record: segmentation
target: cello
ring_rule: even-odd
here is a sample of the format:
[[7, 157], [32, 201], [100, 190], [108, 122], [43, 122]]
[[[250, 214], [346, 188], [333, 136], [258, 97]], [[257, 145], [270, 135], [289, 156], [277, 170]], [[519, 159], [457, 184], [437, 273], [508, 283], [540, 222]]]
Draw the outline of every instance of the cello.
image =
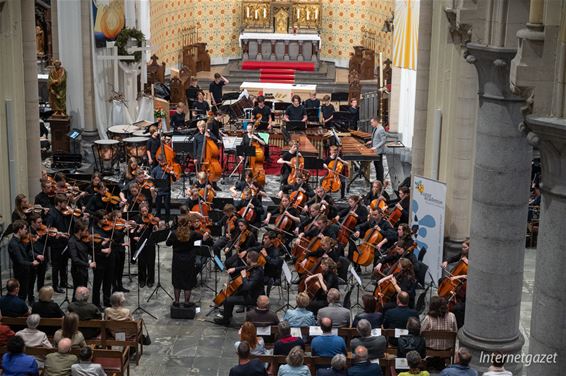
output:
[[338, 243], [343, 246], [347, 245], [351, 234], [357, 223], [358, 219], [358, 215], [354, 211], [350, 211], [344, 218], [340, 224], [340, 228], [337, 239]]
[[[325, 192], [332, 192], [334, 193], [340, 191], [341, 187], [341, 182], [340, 177], [342, 174], [344, 167], [343, 161], [339, 158], [338, 154], [338, 150], [336, 150], [336, 158], [330, 161], [328, 165], [328, 173], [322, 180], [321, 185]], [[338, 143], [338, 145], [334, 147], [336, 148], [341, 146], [340, 140], [333, 128], [332, 130], [333, 134]]]
[[209, 118], [206, 124], [205, 133], [204, 131], [205, 140], [202, 151], [201, 156], [200, 165], [201, 171], [206, 173], [210, 182], [216, 182], [220, 179], [223, 170], [221, 165], [219, 161], [220, 154], [220, 150], [217, 144], [211, 137], [206, 134], [210, 132], [209, 128], [211, 123], [212, 116], [212, 112], [208, 112]]
[[[292, 158], [290, 162], [291, 164], [291, 171], [287, 179], [287, 183], [290, 185], [295, 184], [297, 180], [297, 175], [304, 171], [304, 162], [305, 164], [304, 158], [300, 153], [298, 149], [299, 145], [297, 141], [297, 151], [296, 156]], [[304, 175], [304, 180], [307, 181], [309, 177]]]
[[466, 258], [462, 258], [450, 272], [448, 272], [448, 276], [443, 279], [438, 288], [437, 294], [441, 297], [445, 298], [449, 302], [454, 298], [458, 291], [466, 282], [464, 278], [452, 278], [467, 275], [468, 269], [468, 262]]
[[355, 263], [362, 266], [367, 266], [371, 264], [374, 258], [375, 251], [379, 243], [383, 240], [383, 236], [378, 226], [374, 226], [374, 227], [367, 230], [364, 236], [362, 244], [358, 248], [357, 246], [357, 251], [353, 253], [352, 260]]
[[[262, 188], [265, 184], [265, 171], [263, 165], [265, 161], [265, 156], [263, 148], [259, 141], [252, 139], [251, 141], [251, 145], [255, 150], [255, 156], [251, 156], [249, 160], [249, 167], [253, 174], [255, 180]], [[262, 114], [256, 114], [256, 120], [253, 125], [253, 131], [255, 136], [255, 127], [261, 123]]]
[[307, 246], [299, 256], [295, 262], [294, 266], [298, 274], [303, 274], [312, 268], [316, 264], [316, 260], [311, 257], [308, 257], [306, 262], [303, 266], [302, 263], [306, 257], [307, 252], [313, 253], [319, 250], [321, 246], [321, 242], [322, 236], [318, 235], [310, 240]]

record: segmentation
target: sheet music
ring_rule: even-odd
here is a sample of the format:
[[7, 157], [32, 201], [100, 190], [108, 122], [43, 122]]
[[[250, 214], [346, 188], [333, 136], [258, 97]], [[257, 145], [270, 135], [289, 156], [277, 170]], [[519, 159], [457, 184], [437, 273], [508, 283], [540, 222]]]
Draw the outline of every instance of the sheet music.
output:
[[271, 326], [267, 326], [265, 327], [257, 327], [256, 330], [258, 336], [270, 336], [271, 334]]
[[371, 336], [376, 336], [374, 337], [381, 336], [381, 329], [379, 328], [374, 328], [376, 329], [372, 329], [371, 334]]
[[241, 137], [230, 136], [226, 136], [222, 138], [223, 145], [225, 150], [235, 150], [237, 146], [241, 145], [243, 138]]
[[302, 333], [301, 328], [297, 327], [293, 327], [295, 328], [291, 328], [291, 336], [300, 338], [302, 337]]
[[320, 326], [310, 326], [309, 329], [309, 336], [320, 336], [323, 334], [322, 330]]
[[282, 270], [286, 280], [289, 284], [291, 284], [292, 278], [291, 272], [286, 262], [283, 262]]
[[138, 249], [134, 255], [133, 259], [135, 262], [139, 256], [139, 255], [145, 246], [147, 242], [148, 239], [145, 239], [141, 246]]
[[269, 142], [270, 134], [265, 132], [258, 132], [258, 136], [267, 144], [269, 144]]
[[351, 263], [348, 268], [348, 270], [356, 281], [360, 287], [364, 287], [363, 286], [360, 276], [357, 273]]
[[399, 370], [409, 369], [408, 363], [406, 358], [395, 358], [395, 369], [401, 369]]
[[198, 240], [194, 241], [194, 246], [201, 246], [202, 244], [202, 240]]
[[395, 338], [399, 338], [402, 335], [408, 335], [408, 330], [406, 329], [400, 329], [396, 328], [395, 331]]

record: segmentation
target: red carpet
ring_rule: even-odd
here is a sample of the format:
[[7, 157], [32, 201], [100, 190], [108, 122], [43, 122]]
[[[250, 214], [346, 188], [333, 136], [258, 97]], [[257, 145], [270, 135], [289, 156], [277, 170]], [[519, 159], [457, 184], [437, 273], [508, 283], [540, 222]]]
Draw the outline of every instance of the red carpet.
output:
[[315, 64], [311, 62], [283, 62], [261, 61], [246, 61], [242, 63], [242, 69], [247, 70], [273, 69], [289, 69], [301, 71], [315, 71]]

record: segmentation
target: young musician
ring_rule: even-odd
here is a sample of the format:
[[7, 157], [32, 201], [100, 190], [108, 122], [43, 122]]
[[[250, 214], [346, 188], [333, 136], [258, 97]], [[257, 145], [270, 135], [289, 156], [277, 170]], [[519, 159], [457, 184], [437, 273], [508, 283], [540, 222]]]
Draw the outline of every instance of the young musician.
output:
[[232, 317], [233, 311], [235, 305], [253, 305], [257, 300], [258, 296], [262, 295], [264, 290], [264, 269], [257, 264], [259, 254], [254, 251], [249, 251], [246, 256], [246, 261], [247, 267], [232, 268], [227, 271], [230, 274], [238, 272], [243, 279], [243, 285], [239, 288], [238, 293], [227, 298], [224, 303], [224, 313], [222, 316], [215, 318], [214, 322], [223, 325], [229, 325]]
[[212, 248], [216, 256], [220, 257], [220, 251], [232, 240], [236, 239], [239, 230], [237, 222], [239, 217], [236, 213], [236, 208], [231, 204], [226, 204], [223, 209], [223, 216], [220, 222], [214, 225], [222, 228], [223, 236], [218, 237], [215, 241]]
[[292, 166], [291, 162], [292, 158], [301, 155], [298, 150], [299, 148], [298, 142], [294, 141], [290, 143], [290, 147], [288, 151], [284, 152], [281, 156], [277, 161], [277, 163], [282, 165], [280, 173], [281, 175], [281, 181], [280, 179], [282, 185], [287, 183], [288, 177], [292, 170], [291, 166]]
[[249, 223], [243, 219], [239, 219], [237, 222], [237, 233], [231, 243], [229, 247], [226, 248], [224, 253], [227, 257], [226, 263], [228, 267], [231, 263], [228, 259], [232, 256], [232, 249], [236, 250], [236, 254], [242, 251], [246, 251], [257, 244], [257, 240], [256, 236], [253, 231], [251, 231]]
[[278, 237], [277, 233], [273, 231], [269, 231], [263, 235], [261, 246], [252, 247], [247, 251], [255, 251], [262, 255], [265, 257], [266, 263], [264, 267], [264, 282], [266, 286], [266, 295], [269, 297], [272, 286], [281, 279], [283, 259], [281, 256], [281, 248], [279, 245]]
[[172, 231], [166, 242], [166, 246], [172, 246], [173, 250], [172, 265], [172, 284], [174, 288], [174, 301], [173, 306], [179, 307], [179, 303], [181, 290], [184, 290], [184, 305], [186, 306], [190, 303], [191, 291], [197, 284], [197, 270], [195, 264], [196, 255], [194, 249], [196, 240], [208, 240], [210, 236], [209, 232], [200, 233], [189, 216], [178, 216], [178, 225], [175, 231]]
[[[331, 161], [335, 161], [335, 163], [342, 162], [343, 165], [346, 165], [346, 162], [339, 157], [339, 148], [335, 145], [331, 145], [329, 148], [329, 156], [325, 159], [323, 164], [323, 168], [330, 171], [332, 170], [329, 166]], [[341, 199], [345, 198], [346, 183], [347, 184], [346, 176], [343, 175], [344, 171], [343, 168], [341, 174], [339, 177], [341, 184], [340, 190], [341, 192]]]
[[8, 245], [8, 250], [13, 270], [14, 276], [20, 283], [20, 289], [18, 295], [22, 300], [27, 301], [32, 305], [34, 302], [34, 293], [33, 289], [35, 282], [35, 269], [40, 263], [34, 256], [31, 246], [31, 237], [30, 239], [27, 223], [23, 220], [17, 220], [12, 223], [13, 235]]
[[301, 104], [301, 100], [300, 96], [296, 94], [292, 96], [292, 104], [285, 109], [284, 120], [287, 122], [307, 122], [307, 115], [305, 107]]
[[73, 301], [75, 301], [75, 292], [78, 287], [88, 285], [88, 270], [97, 268], [93, 258], [92, 245], [82, 241], [89, 235], [88, 226], [84, 221], [79, 220], [79, 221], [74, 222], [74, 227], [73, 234], [70, 238], [68, 244], [71, 261], [71, 273], [73, 281]]
[[86, 211], [91, 215], [100, 210], [108, 211], [113, 210], [118, 206], [109, 201], [105, 202], [106, 198], [105, 197], [109, 192], [108, 188], [103, 184], [101, 183], [97, 191], [91, 197], [86, 206]]
[[103, 302], [104, 306], [110, 306], [110, 296], [112, 292], [112, 287], [114, 279], [114, 272], [115, 258], [110, 244], [113, 239], [110, 239], [111, 233], [103, 229], [103, 224], [106, 217], [106, 211], [100, 210], [94, 213], [92, 227], [90, 233], [96, 235], [100, 236], [103, 240], [99, 243], [94, 242], [95, 260], [97, 267], [94, 271], [94, 275], [92, 291], [92, 303], [100, 307], [100, 292], [102, 287]]
[[350, 100], [350, 104], [347, 110], [349, 113], [353, 114], [353, 118], [352, 122], [350, 126], [351, 129], [357, 129], [357, 124], [359, 120], [359, 112], [358, 101], [355, 97]]
[[409, 223], [409, 217], [410, 195], [410, 189], [404, 186], [399, 188], [398, 194], [399, 200], [395, 205], [395, 208], [401, 209], [402, 213], [398, 223]]
[[214, 80], [210, 83], [209, 87], [209, 91], [211, 98], [211, 103], [213, 107], [218, 106], [222, 104], [222, 96], [223, 86], [229, 84], [229, 80], [220, 74], [215, 72], [214, 76]]
[[397, 241], [389, 250], [387, 254], [374, 260], [375, 265], [374, 272], [381, 272], [383, 267], [392, 265], [402, 257], [409, 259], [413, 264], [413, 265], [417, 263], [417, 259], [413, 252], [407, 252], [413, 246], [414, 242], [410, 228], [407, 224], [403, 223], [397, 227]]
[[147, 142], [146, 149], [147, 147], [147, 161], [149, 166], [153, 165], [154, 167], [157, 163], [156, 156], [157, 151], [161, 145], [160, 135], [158, 131], [157, 127], [152, 125], [149, 129], [150, 138]]
[[334, 218], [339, 222], [351, 212], [354, 212], [357, 216], [357, 226], [367, 221], [368, 215], [368, 211], [367, 207], [362, 204], [359, 196], [355, 195], [350, 195], [347, 201], [348, 203], [348, 207], [340, 211], [336, 217]]
[[[151, 233], [159, 227], [150, 222], [150, 216], [149, 207], [145, 204], [141, 204], [139, 213], [134, 220], [139, 226], [132, 231], [130, 236], [132, 242], [131, 251], [134, 256], [135, 254], [145, 242], [145, 245], [140, 253], [138, 257], [139, 261], [138, 270], [138, 281], [140, 289], [146, 286], [152, 288], [155, 281], [155, 243], [150, 240]], [[158, 221], [159, 217], [154, 219]]]
[[204, 99], [204, 94], [201, 90], [197, 93], [196, 100], [191, 104], [193, 105], [192, 110], [192, 118], [194, 119], [198, 117], [200, 117], [205, 118], [207, 114], [210, 110], [210, 106], [208, 102]]
[[305, 101], [304, 104], [305, 108], [309, 109], [310, 108], [320, 108], [321, 103], [319, 99], [317, 99], [317, 93], [315, 92], [311, 92], [310, 94], [310, 98]]
[[332, 127], [333, 123], [333, 117], [335, 110], [334, 106], [330, 102], [331, 97], [329, 95], [325, 95], [322, 100], [322, 104], [320, 112], [322, 125], [329, 128]]
[[307, 228], [309, 229], [314, 226], [315, 221], [323, 212], [321, 209], [321, 203], [314, 203], [308, 207], [307, 214], [301, 217], [301, 221], [297, 228], [294, 231], [295, 235], [306, 232]]
[[338, 234], [339, 228], [336, 224], [331, 223], [331, 222], [326, 215], [322, 214], [318, 218], [314, 223], [314, 226], [306, 232], [300, 233], [298, 238], [305, 237], [312, 238], [320, 234], [336, 239]]
[[352, 236], [355, 238], [363, 238], [367, 230], [374, 228], [378, 230], [381, 234], [383, 236], [383, 240], [376, 245], [376, 250], [380, 252], [384, 249], [388, 248], [391, 245], [397, 240], [397, 234], [395, 230], [388, 221], [384, 219], [381, 211], [377, 208], [375, 209], [371, 209], [370, 216], [368, 220], [356, 226], [354, 234]]
[[291, 193], [299, 190], [306, 194], [308, 198], [312, 198], [315, 194], [312, 188], [309, 183], [305, 180], [305, 176], [300, 171], [296, 175], [296, 182], [292, 184], [288, 184], [284, 183], [281, 188], [280, 192], [277, 193], [280, 198], [284, 194], [291, 194]]
[[198, 170], [200, 170], [200, 165], [202, 161], [203, 156], [202, 155], [203, 146], [206, 141], [207, 136], [216, 142], [220, 141], [216, 137], [210, 130], [206, 128], [206, 122], [203, 120], [197, 123], [198, 132], [193, 137], [194, 141], [193, 158], [195, 158], [193, 161]]
[[376, 172], [376, 180], [383, 181], [384, 177], [383, 159], [383, 155], [385, 151], [386, 134], [385, 130], [379, 121], [375, 118], [371, 118], [370, 123], [373, 129], [372, 132], [372, 137], [371, 141], [367, 141], [367, 145], [376, 152], [378, 159], [374, 161], [374, 165]]
[[169, 223], [170, 217], [171, 191], [171, 181], [176, 181], [176, 176], [167, 166], [166, 159], [162, 156], [157, 157], [158, 165], [152, 169], [151, 176], [156, 186], [157, 193], [156, 200], [156, 215], [161, 216], [161, 208], [164, 207], [165, 211], [165, 221]]
[[47, 235], [40, 236], [38, 232], [41, 226], [43, 226], [43, 220], [40, 214], [36, 213], [32, 213], [30, 216], [30, 227], [29, 232], [34, 238], [32, 245], [35, 260], [39, 261], [39, 265], [35, 269], [37, 284], [37, 291], [39, 291], [44, 285], [46, 271], [49, 261], [47, 257], [48, 255], [46, 244], [47, 244]]
[[60, 293], [64, 293], [63, 289], [68, 287], [67, 272], [67, 268], [69, 256], [68, 252], [63, 253], [68, 243], [68, 235], [64, 235], [70, 231], [70, 226], [72, 219], [70, 216], [64, 216], [62, 212], [67, 208], [67, 198], [63, 195], [59, 194], [55, 196], [55, 207], [48, 212], [46, 219], [46, 224], [49, 228], [53, 227], [57, 229], [58, 233], [53, 237], [49, 237], [51, 253], [52, 277], [52, 284], [55, 292]]
[[408, 293], [409, 297], [409, 308], [414, 308], [415, 298], [417, 283], [415, 275], [413, 262], [406, 258], [402, 258], [398, 261], [400, 262], [401, 271], [395, 275], [393, 274], [389, 274], [378, 281], [377, 285], [379, 285], [386, 280], [391, 280], [396, 291], [390, 302], [385, 304], [384, 311], [395, 306], [396, 296], [402, 291]]
[[388, 193], [385, 190], [381, 181], [377, 180], [376, 180], [372, 182], [372, 186], [370, 190], [366, 195], [364, 198], [364, 202], [366, 205], [370, 205], [372, 201], [378, 199], [382, 199], [387, 203], [388, 203], [390, 198]]
[[198, 84], [198, 78], [196, 77], [191, 77], [190, 80], [190, 84], [186, 91], [186, 95], [188, 103], [189, 108], [193, 110], [193, 102], [197, 100], [197, 96], [199, 92], [202, 92]]
[[272, 130], [271, 114], [272, 114], [271, 108], [265, 105], [265, 97], [261, 95], [257, 97], [257, 105], [253, 108], [252, 113], [252, 120], [256, 119], [256, 115], [261, 114], [261, 122], [259, 127], [256, 127], [256, 129], [265, 129]]
[[306, 277], [305, 282], [307, 284], [313, 279], [318, 279], [321, 287], [311, 301], [308, 310], [312, 311], [315, 316], [317, 315], [319, 309], [326, 307], [328, 305], [327, 296], [328, 291], [333, 288], [339, 289], [339, 280], [337, 274], [337, 267], [335, 262], [329, 257], [325, 257], [320, 264], [321, 266], [322, 272]]
[[[126, 252], [125, 241], [126, 229], [114, 228], [109, 235], [112, 240], [111, 245], [111, 254], [114, 258], [114, 263], [112, 283], [112, 292], [118, 291], [121, 292], [129, 292], [129, 289], [125, 288], [122, 281], [123, 277], [123, 271], [125, 263]], [[108, 221], [113, 224], [122, 219], [122, 211], [118, 210], [114, 210], [108, 214]]]
[[293, 207], [287, 194], [283, 194], [281, 197], [281, 201], [277, 207], [275, 207], [270, 211], [268, 211], [267, 215], [263, 223], [267, 225], [270, 223], [272, 217], [275, 218], [274, 224], [277, 225], [276, 218], [281, 215], [284, 215], [292, 221], [292, 225], [287, 231], [286, 229], [287, 234], [283, 234], [284, 238], [286, 239], [285, 244], [292, 236], [288, 233], [292, 233], [294, 229], [300, 222], [300, 214], [298, 210], [294, 207]]
[[49, 208], [49, 209], [54, 207], [54, 188], [52, 184], [51, 180], [42, 178], [41, 183], [41, 191], [35, 196], [34, 201], [34, 205], [39, 205], [45, 208]]
[[304, 213], [308, 213], [311, 206], [317, 204], [319, 205], [319, 210], [321, 205], [324, 205], [325, 209], [328, 213], [328, 216], [332, 218], [336, 216], [337, 212], [334, 200], [330, 193], [327, 193], [321, 186], [317, 186], [314, 191], [314, 195], [307, 201], [303, 210]]
[[175, 113], [171, 116], [170, 125], [171, 129], [176, 130], [179, 128], [184, 128], [185, 126], [186, 110], [185, 105], [183, 102], [179, 102], [177, 105]]

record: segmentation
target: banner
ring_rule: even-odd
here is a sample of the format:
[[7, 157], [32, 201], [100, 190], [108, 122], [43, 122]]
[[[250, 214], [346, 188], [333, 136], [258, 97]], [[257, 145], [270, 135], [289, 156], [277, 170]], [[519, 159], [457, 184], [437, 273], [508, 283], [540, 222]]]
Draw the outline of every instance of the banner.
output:
[[421, 252], [426, 252], [422, 260], [429, 268], [429, 274], [425, 280], [430, 281], [431, 277], [435, 284], [442, 275], [441, 266], [443, 254], [445, 209], [446, 199], [446, 185], [438, 181], [419, 176], [413, 176], [412, 182], [411, 221], [411, 227], [416, 233], [417, 250], [415, 250], [417, 258], [422, 258]]
[[414, 0], [395, 0], [395, 11], [393, 37], [393, 65], [397, 67], [405, 69], [416, 70], [417, 63], [418, 41], [419, 16], [420, 8], [420, 1]]

